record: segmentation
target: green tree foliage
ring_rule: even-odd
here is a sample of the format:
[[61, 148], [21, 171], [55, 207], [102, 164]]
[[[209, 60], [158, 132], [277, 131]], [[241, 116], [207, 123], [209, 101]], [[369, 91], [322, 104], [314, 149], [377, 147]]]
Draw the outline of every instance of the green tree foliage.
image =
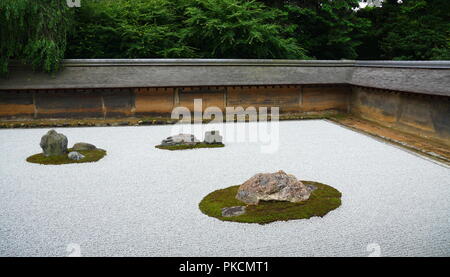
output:
[[277, 0], [260, 0], [270, 5], [281, 8], [289, 13], [289, 22], [297, 26], [295, 35], [298, 40], [305, 49], [308, 55], [318, 59], [353, 59], [357, 58], [356, 47], [361, 43], [359, 37], [370, 24], [369, 20], [356, 17], [355, 8], [359, 6], [359, 0], [287, 0], [283, 1]]
[[289, 25], [279, 25], [276, 20], [287, 15], [279, 10], [267, 8], [263, 4], [253, 1], [229, 0], [124, 0], [92, 1], [84, 0], [82, 7], [77, 10], [77, 23], [76, 30], [70, 40], [67, 57], [78, 58], [169, 58], [184, 57], [219, 58], [305, 58], [303, 51], [292, 34], [293, 28]]
[[293, 35], [295, 27], [289, 24], [279, 24], [286, 19], [287, 14], [277, 9], [268, 8], [262, 4], [254, 1], [228, 0], [195, 0], [189, 2], [190, 6], [186, 7], [184, 23], [186, 28], [182, 30], [187, 43], [198, 49], [201, 57], [236, 58], [306, 58]]
[[11, 59], [16, 59], [28, 64], [32, 65], [34, 69], [52, 72], [58, 70], [60, 62], [63, 59], [66, 48], [66, 37], [71, 25], [71, 12], [67, 5], [65, 0], [0, 0], [0, 49], [1, 53], [0, 60], [0, 74], [6, 73], [8, 65]]
[[196, 55], [191, 47], [183, 44], [180, 29], [182, 28], [181, 19], [178, 13], [177, 1], [155, 0], [104, 0], [100, 1], [90, 0], [83, 0], [81, 8], [76, 9], [76, 23], [75, 30], [69, 40], [69, 46], [67, 57], [74, 58], [142, 58], [195, 57]]
[[66, 0], [0, 0], [0, 74], [5, 73], [11, 60], [19, 60], [31, 65], [36, 69], [48, 72], [57, 71], [63, 58], [276, 58], [303, 59], [307, 58], [326, 59], [408, 59], [423, 60], [450, 59], [450, 0], [384, 0], [381, 7], [369, 7], [358, 9], [360, 0], [82, 0], [81, 8], [68, 8]]
[[372, 26], [369, 31], [364, 34], [362, 39], [363, 43], [358, 50], [359, 59], [416, 60], [435, 60], [450, 59], [450, 1], [446, 0], [404, 0], [401, 2], [393, 0], [385, 0], [381, 8], [366, 8], [358, 12], [359, 17], [371, 20]]

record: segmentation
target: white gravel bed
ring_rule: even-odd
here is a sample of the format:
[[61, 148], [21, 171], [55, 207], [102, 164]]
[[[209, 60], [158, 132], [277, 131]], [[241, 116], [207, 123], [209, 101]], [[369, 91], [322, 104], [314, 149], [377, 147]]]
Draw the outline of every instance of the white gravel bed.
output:
[[[82, 128], [59, 128], [69, 139], [69, 145], [79, 141], [92, 143], [108, 151], [108, 155], [97, 163], [48, 166], [26, 163], [25, 158], [40, 151], [39, 140], [49, 129], [16, 129], [0, 130], [0, 256], [66, 256], [69, 243], [79, 244], [82, 256], [367, 256], [373, 252], [366, 249], [372, 242], [379, 245], [382, 256], [450, 256], [450, 169], [369, 137], [325, 121], [324, 120], [280, 122], [280, 147], [275, 153], [263, 153], [257, 143], [227, 143], [225, 148], [167, 151], [153, 147], [170, 134], [172, 126]], [[302, 179], [316, 181], [332, 185], [343, 193], [342, 206], [322, 218], [275, 223], [264, 225], [223, 222], [202, 214], [197, 205], [205, 195], [217, 189], [239, 184], [259, 172], [274, 172], [281, 169]]]

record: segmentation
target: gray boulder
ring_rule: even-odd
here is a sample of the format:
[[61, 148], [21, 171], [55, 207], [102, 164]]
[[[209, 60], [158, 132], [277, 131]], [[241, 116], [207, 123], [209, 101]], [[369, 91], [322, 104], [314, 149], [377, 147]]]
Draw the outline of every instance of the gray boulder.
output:
[[208, 144], [222, 144], [222, 139], [223, 139], [219, 132], [220, 131], [207, 131], [205, 134], [204, 142]]
[[246, 213], [246, 207], [244, 206], [235, 206], [233, 207], [222, 208], [222, 216], [225, 217], [229, 217], [238, 216]]
[[196, 139], [194, 135], [190, 134], [180, 134], [178, 135], [172, 136], [167, 138], [161, 142], [161, 145], [164, 146], [183, 145], [194, 145], [199, 143], [200, 141]]
[[71, 151], [68, 155], [68, 158], [72, 160], [78, 161], [84, 158], [85, 158], [85, 156], [78, 152], [74, 151], [72, 153]]
[[68, 140], [66, 136], [62, 134], [58, 133], [54, 130], [50, 130], [47, 134], [42, 137], [41, 140], [40, 145], [43, 151], [43, 154], [48, 157], [49, 156], [56, 156], [65, 155], [67, 152], [67, 148]]
[[313, 189], [306, 186], [294, 176], [281, 171], [274, 173], [261, 173], [254, 176], [241, 185], [236, 196], [237, 199], [247, 204], [256, 205], [258, 204], [260, 200], [267, 201], [280, 201], [299, 202], [308, 200]]
[[72, 150], [76, 151], [89, 150], [93, 150], [97, 149], [95, 145], [87, 143], [80, 142], [73, 145]]

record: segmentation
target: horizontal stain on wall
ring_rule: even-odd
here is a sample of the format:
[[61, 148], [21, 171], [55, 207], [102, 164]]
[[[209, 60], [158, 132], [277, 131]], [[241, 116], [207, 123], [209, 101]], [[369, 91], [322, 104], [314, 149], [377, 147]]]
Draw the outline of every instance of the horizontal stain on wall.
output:
[[20, 117], [29, 118], [34, 116], [35, 112], [35, 108], [33, 96], [33, 91], [4, 91], [0, 93], [0, 117], [9, 118]]
[[244, 86], [242, 87], [231, 87], [228, 89], [227, 100], [227, 106], [241, 106], [245, 108], [251, 106], [258, 108], [259, 107], [280, 107], [280, 112], [289, 112], [298, 111], [300, 106], [302, 89], [301, 86], [250, 86], [248, 87]]
[[135, 108], [134, 110], [135, 104], [134, 93], [132, 89], [107, 89], [100, 92], [102, 98], [104, 111], [104, 117], [110, 117], [131, 116], [134, 114]]
[[174, 88], [138, 88], [134, 89], [135, 99], [135, 114], [138, 115], [161, 114], [166, 114], [171, 112], [174, 106], [175, 90]]
[[178, 88], [176, 92], [177, 94], [178, 102], [175, 98], [175, 106], [186, 107], [190, 110], [194, 112], [194, 99], [202, 99], [202, 111], [209, 107], [217, 107], [222, 109], [226, 106], [225, 99], [228, 90], [224, 87], [192, 87], [190, 88]]
[[36, 118], [55, 118], [74, 117], [78, 118], [87, 117], [103, 117], [103, 107], [101, 94], [97, 92], [93, 92], [90, 90], [47, 90], [43, 91], [37, 91], [35, 94], [35, 103], [37, 111]]
[[348, 87], [312, 86], [305, 86], [303, 89], [303, 99], [301, 107], [302, 111], [315, 111], [332, 110], [334, 109], [343, 111], [347, 111], [349, 102], [349, 98], [351, 90], [350, 86]]

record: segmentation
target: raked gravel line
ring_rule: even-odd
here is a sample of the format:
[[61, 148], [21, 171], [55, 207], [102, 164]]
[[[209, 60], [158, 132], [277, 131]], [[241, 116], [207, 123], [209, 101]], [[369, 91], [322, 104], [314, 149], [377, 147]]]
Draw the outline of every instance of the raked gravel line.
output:
[[[248, 142], [236, 143], [226, 142], [225, 148], [178, 151], [164, 151], [153, 147], [170, 134], [172, 126], [81, 128], [56, 129], [68, 136], [70, 145], [80, 141], [92, 143], [108, 151], [108, 155], [98, 163], [48, 166], [25, 163], [26, 156], [40, 152], [39, 139], [49, 129], [0, 130], [0, 256], [66, 256], [69, 243], [79, 244], [83, 256], [368, 256], [367, 246], [375, 242], [381, 247], [381, 256], [450, 256], [450, 169], [369, 137], [325, 121], [280, 121], [280, 147], [275, 153], [262, 153], [260, 144]], [[274, 172], [281, 169], [305, 180], [313, 180], [334, 186], [343, 193], [343, 205], [324, 217], [260, 225], [223, 222], [203, 215], [198, 208], [199, 201], [211, 191], [241, 183], [259, 172]], [[202, 131], [195, 135], [202, 139]], [[233, 126], [247, 126], [242, 123]]]

